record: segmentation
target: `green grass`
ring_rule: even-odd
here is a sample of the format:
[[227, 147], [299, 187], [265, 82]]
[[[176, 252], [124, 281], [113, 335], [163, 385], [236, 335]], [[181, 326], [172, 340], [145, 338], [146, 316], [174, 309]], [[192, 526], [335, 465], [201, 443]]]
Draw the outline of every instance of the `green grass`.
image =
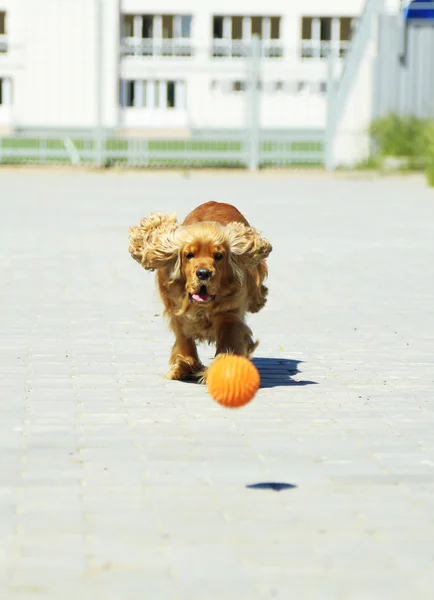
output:
[[[178, 168], [189, 167], [224, 167], [245, 168], [246, 158], [242, 140], [162, 140], [120, 139], [110, 138], [105, 140], [105, 166], [170, 167]], [[0, 139], [0, 163], [5, 164], [71, 164], [71, 158], [62, 139], [43, 139], [27, 137], [12, 137]], [[318, 165], [322, 164], [323, 145], [322, 141], [279, 141], [261, 141], [261, 166]], [[83, 164], [92, 164], [94, 160], [93, 153], [97, 145], [94, 139], [71, 138]]]

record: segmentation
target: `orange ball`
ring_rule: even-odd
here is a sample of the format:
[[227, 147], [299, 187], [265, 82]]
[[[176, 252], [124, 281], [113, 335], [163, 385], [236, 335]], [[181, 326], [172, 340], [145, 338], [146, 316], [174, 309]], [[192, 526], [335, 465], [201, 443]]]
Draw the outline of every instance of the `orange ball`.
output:
[[250, 360], [241, 356], [228, 354], [216, 358], [208, 370], [207, 379], [207, 385], [209, 393], [217, 402], [226, 407], [231, 408], [237, 408], [245, 405], [255, 396], [260, 384], [260, 377], [257, 369]]

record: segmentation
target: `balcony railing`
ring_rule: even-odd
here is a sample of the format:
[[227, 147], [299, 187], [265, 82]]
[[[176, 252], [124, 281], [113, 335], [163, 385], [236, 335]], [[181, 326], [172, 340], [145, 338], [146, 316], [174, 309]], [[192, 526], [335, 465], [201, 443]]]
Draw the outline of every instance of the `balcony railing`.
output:
[[351, 41], [329, 41], [307, 40], [302, 40], [300, 46], [300, 55], [302, 59], [324, 59], [331, 55], [340, 58], [344, 57], [350, 47]]
[[[251, 42], [245, 40], [213, 39], [212, 56], [215, 58], [242, 58], [250, 55], [251, 47]], [[282, 58], [284, 53], [282, 42], [279, 40], [261, 40], [260, 44], [261, 56], [265, 58]]]
[[121, 40], [121, 53], [125, 56], [172, 57], [191, 57], [193, 54], [193, 46], [190, 38], [179, 38], [167, 39], [126, 37]]
[[[166, 39], [131, 37], [126, 37], [121, 40], [121, 55], [126, 56], [149, 57], [193, 57], [200, 49], [195, 49], [193, 42], [190, 38], [178, 38]], [[299, 48], [299, 58], [304, 59], [325, 59], [331, 55], [343, 59], [351, 45], [351, 41], [335, 41], [301, 40]], [[216, 59], [245, 58], [251, 55], [251, 42], [247, 40], [213, 39], [210, 53], [211, 57]], [[260, 40], [260, 54], [263, 59], [284, 58], [287, 53], [281, 40]], [[0, 52], [3, 43], [7, 49], [6, 36], [0, 36]], [[4, 37], [5, 42], [1, 42]]]
[[[156, 57], [191, 57], [195, 54], [192, 39], [186, 38], [160, 39], [152, 38], [126, 37], [121, 40], [121, 49], [122, 55], [127, 56]], [[215, 58], [243, 58], [250, 55], [251, 42], [243, 40], [214, 39], [212, 45], [211, 56]], [[283, 43], [279, 40], [261, 40], [261, 56], [264, 58], [281, 58], [284, 56]]]
[[8, 51], [8, 36], [4, 34], [0, 34], [0, 53], [4, 53]]

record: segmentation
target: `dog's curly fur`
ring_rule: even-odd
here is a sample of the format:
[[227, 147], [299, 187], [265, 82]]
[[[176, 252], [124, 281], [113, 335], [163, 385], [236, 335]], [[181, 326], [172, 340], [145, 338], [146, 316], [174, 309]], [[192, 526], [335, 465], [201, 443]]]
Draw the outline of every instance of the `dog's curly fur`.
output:
[[153, 213], [141, 220], [139, 227], [131, 227], [129, 233], [130, 244], [129, 249], [131, 256], [147, 270], [157, 270], [157, 282], [165, 310], [176, 339], [170, 358], [171, 369], [166, 377], [178, 380], [194, 376], [206, 379], [206, 372], [198, 357], [196, 341], [204, 341], [216, 344], [216, 354], [231, 353], [249, 357], [259, 343], [253, 341], [252, 332], [245, 322], [246, 312], [256, 313], [265, 305], [268, 291], [263, 282], [267, 275], [266, 259], [272, 249], [272, 245], [253, 228], [234, 206], [222, 203], [209, 202], [201, 205], [188, 215], [182, 224], [178, 222], [175, 215]]

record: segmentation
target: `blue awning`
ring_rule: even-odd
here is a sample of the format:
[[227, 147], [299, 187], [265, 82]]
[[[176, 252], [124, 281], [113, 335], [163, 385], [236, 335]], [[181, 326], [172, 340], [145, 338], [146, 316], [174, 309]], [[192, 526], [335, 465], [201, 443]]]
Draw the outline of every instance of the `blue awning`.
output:
[[434, 1], [420, 0], [412, 0], [403, 11], [404, 20], [408, 22], [409, 21], [416, 21], [421, 22], [434, 23]]

